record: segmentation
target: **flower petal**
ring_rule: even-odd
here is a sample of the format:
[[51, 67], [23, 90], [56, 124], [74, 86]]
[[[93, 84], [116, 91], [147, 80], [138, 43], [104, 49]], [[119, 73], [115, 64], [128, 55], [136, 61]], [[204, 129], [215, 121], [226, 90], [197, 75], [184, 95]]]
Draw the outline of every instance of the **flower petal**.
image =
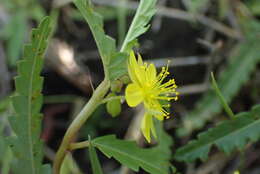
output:
[[156, 79], [156, 69], [154, 64], [150, 64], [147, 69], [147, 73], [148, 79], [150, 82], [154, 82]]
[[157, 114], [153, 115], [153, 116], [160, 121], [164, 120], [164, 118], [165, 116], [161, 114]]
[[140, 88], [137, 84], [132, 83], [130, 84], [126, 87], [126, 89], [125, 96], [127, 104], [131, 107], [134, 107], [141, 103], [143, 101], [143, 97], [142, 92]]
[[144, 64], [142, 58], [140, 54], [138, 54], [138, 64], [139, 66], [143, 66]]
[[150, 133], [151, 127], [153, 127], [153, 123], [152, 116], [150, 114], [146, 113], [145, 114], [142, 120], [141, 129], [143, 134], [145, 138], [149, 143], [151, 142], [151, 138]]
[[137, 80], [135, 69], [139, 68], [138, 67], [137, 61], [136, 60], [135, 55], [133, 51], [130, 52], [128, 67], [128, 71], [131, 81], [136, 82], [134, 83], [138, 83], [138, 78]]

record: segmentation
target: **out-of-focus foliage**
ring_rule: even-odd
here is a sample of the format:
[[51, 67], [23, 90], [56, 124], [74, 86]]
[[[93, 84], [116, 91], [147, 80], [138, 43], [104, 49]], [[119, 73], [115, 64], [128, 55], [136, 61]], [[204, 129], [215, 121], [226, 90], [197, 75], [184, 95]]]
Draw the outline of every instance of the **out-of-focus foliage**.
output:
[[11, 164], [12, 160], [14, 160], [13, 155], [8, 145], [5, 141], [5, 136], [6, 132], [10, 134], [11, 134], [11, 129], [10, 131], [7, 119], [9, 115], [12, 111], [11, 102], [9, 96], [0, 101], [0, 155], [1, 153], [4, 158], [0, 158], [1, 172], [3, 174], [7, 174], [10, 172]]
[[206, 7], [210, 1], [211, 0], [184, 0], [185, 3], [186, 1], [186, 6], [189, 8], [187, 9], [193, 13], [198, 13], [204, 9]]
[[254, 15], [260, 15], [260, 1], [258, 0], [249, 0], [245, 2], [247, 3], [246, 4]]
[[5, 24], [3, 28], [0, 29], [0, 37], [5, 40], [6, 40], [7, 44], [7, 54], [8, 62], [10, 66], [15, 67], [16, 63], [20, 56], [22, 51], [22, 45], [24, 42], [28, 33], [28, 19], [30, 18], [35, 20], [39, 22], [44, 16], [45, 14], [44, 10], [42, 8], [37, 1], [33, 0], [23, 0], [25, 1], [15, 0], [17, 1], [2, 0], [3, 2], [3, 6], [8, 10], [6, 11], [9, 15], [8, 23]]
[[3, 34], [6, 40], [8, 40], [7, 45], [7, 53], [8, 61], [11, 66], [15, 66], [16, 65], [16, 61], [18, 60], [22, 49], [22, 45], [25, 39], [25, 35], [27, 32], [27, 22], [26, 15], [23, 10], [18, 10], [12, 17], [9, 24], [7, 24]]
[[229, 154], [236, 149], [243, 149], [245, 145], [249, 142], [253, 142], [257, 141], [260, 137], [260, 105], [255, 105], [250, 112], [240, 113], [233, 118], [235, 119], [225, 121], [213, 128], [209, 129], [209, 130], [198, 135], [198, 139], [191, 141], [186, 145], [178, 149], [175, 155], [175, 158], [182, 161], [191, 162], [199, 158], [202, 160], [206, 160], [208, 158], [208, 154], [212, 146], [215, 145], [222, 151]]
[[[250, 21], [248, 22], [244, 21], [243, 26], [245, 26], [245, 36], [244, 40], [237, 44], [233, 50], [227, 66], [223, 72], [219, 76], [218, 81], [219, 87], [228, 103], [230, 103], [232, 99], [237, 93], [243, 84], [248, 80], [250, 75], [254, 70], [256, 66], [260, 61], [259, 49], [260, 39], [257, 35], [259, 35], [260, 24], [255, 21]], [[222, 110], [222, 105], [218, 101], [218, 100], [215, 96], [214, 91], [211, 90], [204, 95], [197, 104], [195, 109], [188, 113], [183, 120], [183, 125], [178, 130], [178, 135], [182, 136], [190, 134], [193, 130], [198, 129], [203, 127], [206, 122], [213, 118], [216, 114]]]
[[41, 129], [41, 122], [42, 114], [40, 114], [40, 110], [42, 105], [42, 96], [41, 92], [43, 83], [43, 78], [39, 75], [42, 69], [43, 63], [43, 56], [45, 52], [47, 45], [47, 40], [50, 33], [50, 20], [47, 16], [38, 27], [40, 28], [32, 30], [31, 43], [25, 46], [24, 53], [24, 59], [18, 63], [18, 75], [15, 79], [16, 92], [12, 98], [13, 106], [16, 113], [14, 116], [10, 117], [10, 123], [13, 130], [16, 136], [9, 137], [8, 141], [13, 152], [15, 157], [17, 158], [12, 168], [14, 173], [28, 173], [43, 174], [48, 172], [47, 166], [42, 166], [42, 143], [39, 138]]

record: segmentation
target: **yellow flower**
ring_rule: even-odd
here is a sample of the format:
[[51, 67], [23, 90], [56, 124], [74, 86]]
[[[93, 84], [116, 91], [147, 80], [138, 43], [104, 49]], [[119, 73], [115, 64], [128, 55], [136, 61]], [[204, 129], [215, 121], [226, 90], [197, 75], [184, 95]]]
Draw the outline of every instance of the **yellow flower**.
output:
[[159, 120], [164, 120], [165, 117], [168, 118], [170, 114], [164, 109], [171, 106], [168, 103], [167, 105], [163, 104], [162, 105], [163, 101], [177, 100], [178, 99], [176, 90], [177, 86], [174, 79], [168, 80], [167, 82], [163, 83], [165, 79], [169, 73], [168, 70], [168, 66], [162, 68], [161, 72], [157, 75], [156, 69], [154, 64], [150, 64], [144, 63], [140, 55], [138, 57], [138, 62], [136, 59], [133, 51], [132, 51], [129, 58], [128, 65], [128, 71], [130, 78], [132, 82], [126, 88], [125, 95], [127, 104], [131, 107], [134, 107], [141, 103], [143, 103], [145, 109], [145, 113], [141, 125], [141, 129], [144, 136], [148, 142], [151, 142], [151, 137], [150, 132], [152, 132], [153, 136], [156, 137], [156, 134], [153, 122], [153, 117]]

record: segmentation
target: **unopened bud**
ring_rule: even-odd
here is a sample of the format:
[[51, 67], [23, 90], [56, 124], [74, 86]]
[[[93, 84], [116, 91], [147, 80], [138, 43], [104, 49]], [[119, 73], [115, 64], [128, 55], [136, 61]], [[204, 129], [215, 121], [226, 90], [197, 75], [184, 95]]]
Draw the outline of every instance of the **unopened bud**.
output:
[[122, 86], [123, 86], [123, 82], [119, 80], [116, 80], [112, 82], [111, 87], [111, 91], [114, 92], [119, 92], [117, 93], [121, 92]]
[[[113, 100], [109, 100], [106, 104], [106, 108], [108, 113], [113, 117], [114, 117], [118, 116], [121, 112], [121, 104], [120, 99], [111, 99]], [[106, 97], [116, 97], [116, 94], [115, 93], [111, 93]]]

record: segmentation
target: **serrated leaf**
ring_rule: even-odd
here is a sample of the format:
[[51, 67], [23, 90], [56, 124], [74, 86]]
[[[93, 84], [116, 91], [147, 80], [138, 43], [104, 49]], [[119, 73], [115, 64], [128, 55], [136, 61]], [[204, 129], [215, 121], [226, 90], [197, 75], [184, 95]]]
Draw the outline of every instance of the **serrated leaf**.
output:
[[[133, 20], [128, 31], [123, 43], [120, 51], [122, 52], [127, 53], [131, 50], [133, 46], [137, 45], [137, 38], [148, 30], [149, 26], [148, 24], [150, 20], [155, 13], [156, 0], [141, 0]], [[116, 53], [118, 54], [114, 54], [114, 57], [109, 66], [110, 80], [115, 80], [121, 77], [126, 74], [127, 74], [127, 65], [126, 67], [127, 55], [125, 54], [125, 55], [121, 53]]]
[[[233, 51], [233, 56], [229, 57], [230, 61], [228, 65], [225, 70], [220, 75], [218, 80], [218, 84], [221, 91], [227, 102], [230, 103], [232, 99], [236, 94], [242, 85], [248, 80], [250, 75], [255, 68], [257, 63], [260, 61], [259, 48], [260, 39], [255, 38], [255, 39], [251, 38], [237, 45], [237, 46]], [[206, 122], [214, 117], [216, 113], [220, 112], [222, 109], [222, 105], [219, 103], [214, 91], [211, 90], [204, 95], [200, 100], [196, 106], [194, 110], [187, 114], [183, 121], [183, 125], [177, 130], [178, 136], [184, 136], [190, 134], [193, 130], [201, 128]]]
[[104, 65], [107, 66], [109, 65], [112, 55], [113, 54], [117, 51], [116, 50], [115, 40], [109, 36], [105, 34], [103, 27], [103, 21], [102, 16], [97, 13], [94, 11], [91, 3], [90, 0], [74, 0], [74, 2], [77, 7], [81, 13], [88, 24], [96, 42], [98, 49], [102, 59]]
[[136, 13], [128, 31], [125, 39], [122, 46], [121, 51], [123, 52], [127, 52], [131, 50], [132, 48], [129, 46], [132, 45], [133, 47], [133, 41], [148, 30], [149, 26], [148, 24], [153, 15], [155, 14], [156, 10], [155, 5], [156, 7], [156, 0], [141, 0]]
[[[103, 62], [106, 76], [107, 74], [112, 82], [113, 81], [118, 79], [124, 75], [127, 74], [127, 70], [126, 65], [127, 55], [122, 53], [118, 53], [116, 50], [115, 40], [110, 37], [106, 35], [103, 29], [103, 22], [102, 18], [98, 13], [94, 12], [91, 4], [89, 0], [88, 1], [82, 0], [74, 0], [74, 2], [77, 7], [87, 22], [92, 32], [96, 42], [100, 54]], [[121, 52], [128, 52], [132, 47], [135, 40], [149, 28], [148, 23], [151, 18], [155, 12], [155, 6], [156, 0], [141, 0], [140, 4], [138, 8], [135, 16], [126, 37], [122, 46]]]
[[103, 172], [99, 161], [98, 158], [95, 148], [95, 146], [94, 148], [91, 141], [88, 142], [90, 142], [89, 144], [89, 148], [88, 146], [89, 153], [91, 164], [91, 166], [93, 174], [103, 174]]
[[93, 145], [93, 146], [97, 147], [100, 151], [110, 158], [112, 157], [119, 161], [121, 164], [125, 165], [131, 169], [135, 171], [138, 171], [140, 167], [144, 169], [146, 171], [152, 174], [168, 174], [168, 171], [169, 167], [167, 158], [158, 151], [158, 149], [153, 148], [147, 149], [143, 149], [138, 147], [134, 142], [130, 141], [126, 141], [117, 139], [114, 135], [107, 135], [109, 136], [105, 136], [97, 138], [92, 141]]
[[97, 46], [103, 62], [105, 70], [105, 74], [107, 72], [110, 80], [113, 81], [119, 78], [127, 73], [126, 65], [127, 55], [123, 53], [118, 53], [116, 49], [116, 47], [115, 40], [111, 37], [105, 34], [105, 32], [103, 28], [103, 21], [102, 16], [95, 12], [90, 1], [80, 0], [75, 0], [74, 2], [77, 7], [85, 19], [89, 26], [96, 42]]
[[[191, 162], [199, 158], [202, 160], [206, 160], [209, 152], [212, 146], [215, 145], [222, 151], [228, 154], [237, 149], [242, 149], [249, 142], [253, 142], [257, 141], [260, 137], [260, 121], [259, 116], [255, 121], [252, 111], [248, 112], [241, 113], [235, 116], [234, 119], [225, 121], [213, 128], [209, 129], [209, 130], [198, 135], [198, 139], [190, 142], [185, 146], [178, 149], [174, 157], [178, 160], [182, 161]], [[259, 109], [260, 105], [253, 107]], [[257, 114], [260, 115], [260, 113]]]
[[10, 123], [13, 130], [16, 135], [15, 137], [10, 137], [9, 142], [11, 147], [14, 154], [17, 159], [16, 163], [13, 169], [15, 173], [42, 174], [46, 168], [41, 165], [42, 159], [42, 143], [40, 139], [41, 124], [42, 114], [40, 114], [40, 110], [42, 105], [42, 96], [41, 92], [43, 83], [43, 78], [39, 75], [42, 69], [43, 61], [43, 55], [47, 46], [47, 40], [49, 36], [50, 30], [50, 20], [47, 16], [40, 24], [37, 29], [33, 29], [31, 39], [31, 43], [25, 46], [24, 51], [24, 59], [18, 62], [18, 75], [15, 79], [15, 84], [16, 90], [15, 94], [12, 98], [14, 109], [16, 113], [15, 116], [10, 117]]

